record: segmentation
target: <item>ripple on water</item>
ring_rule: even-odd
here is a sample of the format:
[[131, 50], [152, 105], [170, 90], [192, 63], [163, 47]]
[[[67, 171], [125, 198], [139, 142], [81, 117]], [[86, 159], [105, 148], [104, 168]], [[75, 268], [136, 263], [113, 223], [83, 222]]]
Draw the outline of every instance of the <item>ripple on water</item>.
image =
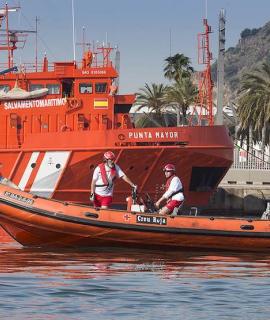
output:
[[205, 252], [165, 252], [119, 249], [85, 250], [63, 250], [49, 251], [38, 249], [23, 248], [15, 243], [0, 244], [0, 319], [5, 318], [8, 313], [11, 319], [92, 319], [145, 319], [211, 319], [265, 319], [269, 318], [270, 256], [261, 254], [237, 254]]

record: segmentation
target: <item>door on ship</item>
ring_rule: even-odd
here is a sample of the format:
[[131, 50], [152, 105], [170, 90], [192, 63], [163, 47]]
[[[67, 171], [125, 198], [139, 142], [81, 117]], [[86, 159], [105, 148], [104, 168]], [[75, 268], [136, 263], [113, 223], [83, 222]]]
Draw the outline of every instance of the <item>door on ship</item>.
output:
[[73, 97], [74, 95], [74, 80], [72, 79], [66, 79], [62, 80], [62, 96], [65, 97]]

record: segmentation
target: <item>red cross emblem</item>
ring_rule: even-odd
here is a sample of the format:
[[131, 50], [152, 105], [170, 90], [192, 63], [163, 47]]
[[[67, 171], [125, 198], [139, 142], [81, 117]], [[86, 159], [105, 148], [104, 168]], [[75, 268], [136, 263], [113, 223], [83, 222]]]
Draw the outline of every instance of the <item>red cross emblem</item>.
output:
[[125, 214], [124, 217], [124, 219], [127, 223], [131, 218], [129, 214]]

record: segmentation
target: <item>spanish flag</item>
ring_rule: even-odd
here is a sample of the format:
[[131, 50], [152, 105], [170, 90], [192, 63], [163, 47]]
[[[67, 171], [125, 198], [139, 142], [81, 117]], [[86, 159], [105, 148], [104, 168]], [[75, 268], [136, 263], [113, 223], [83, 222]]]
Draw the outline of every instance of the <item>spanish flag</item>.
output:
[[104, 98], [95, 98], [94, 101], [94, 109], [108, 109], [108, 99]]

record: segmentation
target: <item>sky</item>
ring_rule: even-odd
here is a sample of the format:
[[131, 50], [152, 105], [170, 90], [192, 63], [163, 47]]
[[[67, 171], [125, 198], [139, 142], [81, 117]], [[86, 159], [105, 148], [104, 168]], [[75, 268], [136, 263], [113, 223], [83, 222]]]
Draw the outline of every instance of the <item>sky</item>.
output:
[[[207, 18], [213, 32], [210, 39], [211, 50], [213, 54], [214, 61], [217, 57], [218, 43], [218, 16], [221, 9], [226, 9], [226, 48], [236, 45], [240, 37], [240, 33], [246, 28], [257, 28], [262, 26], [270, 20], [270, 0], [131, 0], [101, 0], [74, 0], [75, 20], [75, 34], [76, 42], [82, 42], [83, 27], [85, 27], [86, 40], [90, 42], [97, 41], [101, 43], [107, 40], [112, 46], [118, 46], [121, 55], [120, 70], [120, 93], [135, 93], [147, 83], [167, 83], [163, 75], [164, 59], [177, 53], [182, 53], [190, 58], [193, 67], [200, 71], [203, 67], [197, 64], [197, 34], [203, 31], [203, 18]], [[16, 5], [20, 3], [21, 9], [19, 13], [10, 14], [9, 24], [11, 29], [18, 29], [35, 30], [35, 17], [38, 16], [38, 45], [39, 59], [43, 58], [45, 51], [50, 62], [57, 61], [73, 60], [72, 29], [72, 0], [9, 0], [8, 5]], [[34, 34], [30, 34], [23, 50], [17, 50], [15, 57], [15, 63], [35, 61], [35, 38]], [[81, 47], [76, 45], [76, 59], [81, 60]], [[0, 1], [2, 8], [6, 1]], [[0, 57], [4, 63], [3, 52]]]

